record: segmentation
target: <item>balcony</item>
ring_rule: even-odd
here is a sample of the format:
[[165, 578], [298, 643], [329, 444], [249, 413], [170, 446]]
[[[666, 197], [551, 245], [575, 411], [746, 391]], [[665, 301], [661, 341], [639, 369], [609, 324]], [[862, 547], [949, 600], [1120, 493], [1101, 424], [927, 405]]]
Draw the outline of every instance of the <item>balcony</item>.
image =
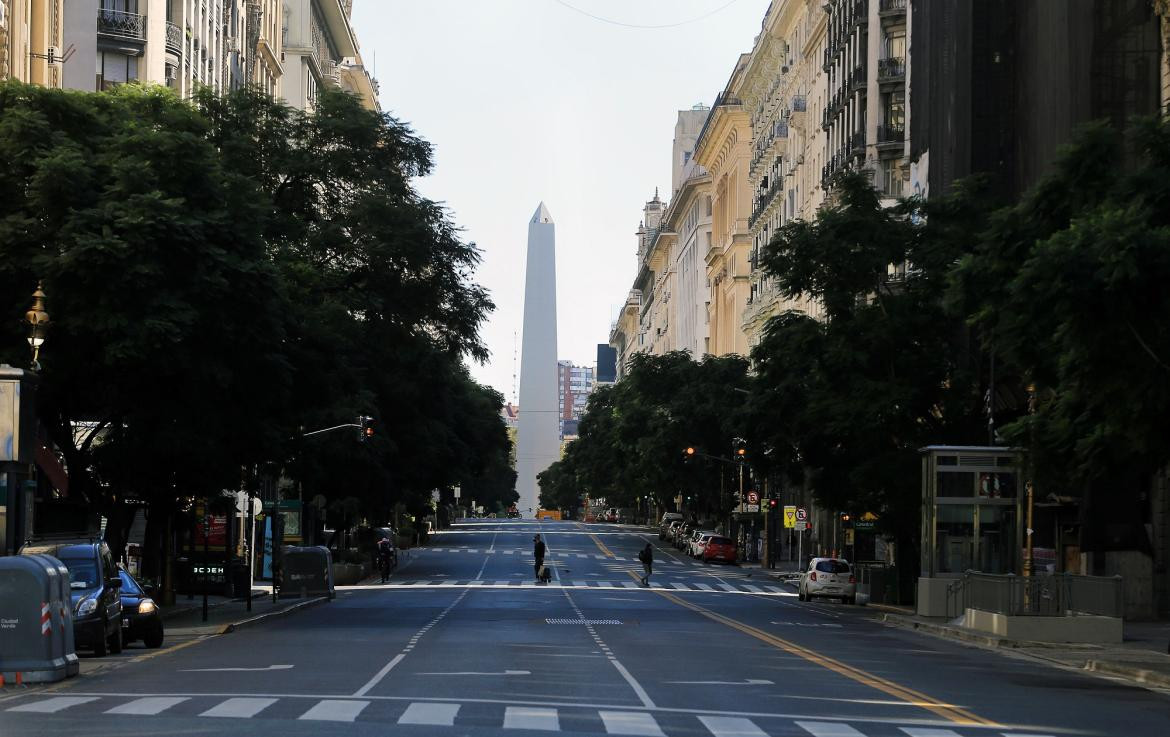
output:
[[884, 16], [888, 14], [892, 14], [905, 15], [907, 4], [907, 0], [880, 0], [879, 9], [879, 15]]
[[850, 86], [855, 89], [864, 89], [867, 85], [867, 70], [863, 64], [857, 66], [850, 75], [849, 82]]
[[167, 52], [181, 57], [183, 46], [183, 30], [176, 24], [169, 21], [166, 24], [166, 48]]
[[802, 113], [807, 111], [807, 98], [803, 95], [798, 95], [791, 98], [790, 108], [789, 108], [792, 113]]
[[863, 131], [856, 131], [849, 137], [849, 148], [852, 154], [857, 155], [864, 155], [865, 143], [865, 135]]
[[117, 10], [99, 9], [97, 19], [97, 31], [99, 35], [117, 39], [135, 41], [141, 43], [145, 42], [146, 15]]
[[879, 145], [886, 144], [902, 144], [905, 139], [905, 130], [903, 126], [880, 125], [877, 129], [877, 142]]
[[878, 60], [878, 76], [879, 82], [899, 81], [905, 77], [905, 61], [904, 57], [889, 57]]

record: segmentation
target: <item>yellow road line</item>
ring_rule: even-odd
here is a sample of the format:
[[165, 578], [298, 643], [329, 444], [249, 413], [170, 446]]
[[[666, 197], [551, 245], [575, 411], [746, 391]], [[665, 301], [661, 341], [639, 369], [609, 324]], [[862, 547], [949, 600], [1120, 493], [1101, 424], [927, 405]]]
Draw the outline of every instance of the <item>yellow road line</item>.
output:
[[[860, 683], [883, 692], [909, 704], [923, 708], [950, 721], [962, 724], [985, 726], [1000, 726], [996, 722], [982, 718], [960, 707], [942, 702], [927, 695], [800, 646], [759, 629], [686, 601], [666, 591], [655, 590], [656, 593], [679, 605], [780, 649]], [[631, 577], [640, 578], [631, 570]]]
[[601, 552], [608, 557], [612, 558], [616, 556], [603, 544], [596, 534], [591, 534], [590, 536]]

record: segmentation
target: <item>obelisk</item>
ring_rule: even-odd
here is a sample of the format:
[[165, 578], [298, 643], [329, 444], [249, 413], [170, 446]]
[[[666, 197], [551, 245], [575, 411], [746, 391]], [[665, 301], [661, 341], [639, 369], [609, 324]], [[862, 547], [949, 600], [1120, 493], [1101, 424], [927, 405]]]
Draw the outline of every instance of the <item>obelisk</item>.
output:
[[517, 455], [517, 490], [519, 497], [517, 508], [523, 518], [534, 518], [539, 508], [539, 488], [535, 477], [560, 457], [558, 397], [555, 244], [555, 225], [543, 201], [529, 221], [526, 267], [519, 405]]

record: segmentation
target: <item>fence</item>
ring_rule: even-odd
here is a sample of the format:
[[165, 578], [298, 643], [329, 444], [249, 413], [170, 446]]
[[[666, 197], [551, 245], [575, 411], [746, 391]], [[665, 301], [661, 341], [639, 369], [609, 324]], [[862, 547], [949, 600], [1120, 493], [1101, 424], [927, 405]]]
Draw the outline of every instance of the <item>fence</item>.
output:
[[1013, 616], [1051, 616], [1096, 615], [1120, 618], [1124, 616], [1122, 576], [1104, 577], [1086, 576], [1063, 573], [1034, 576], [998, 575], [969, 571], [947, 587], [947, 616], [952, 617], [960, 616], [967, 608]]

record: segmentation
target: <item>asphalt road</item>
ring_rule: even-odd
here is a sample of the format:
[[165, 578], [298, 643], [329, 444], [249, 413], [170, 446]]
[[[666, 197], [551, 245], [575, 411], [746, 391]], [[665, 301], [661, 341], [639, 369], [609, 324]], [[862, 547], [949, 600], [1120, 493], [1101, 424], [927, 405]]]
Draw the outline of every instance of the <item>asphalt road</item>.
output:
[[[138, 656], [57, 685], [0, 691], [0, 736], [168, 734], [185, 735], [521, 735], [538, 731], [678, 737], [751, 737], [787, 735], [806, 737], [941, 737], [1073, 735], [1163, 737], [1170, 733], [1170, 696], [883, 626], [866, 609], [833, 603], [800, 604], [792, 590], [756, 571], [696, 564], [640, 529], [613, 526], [487, 520], [453, 528], [399, 567], [390, 584], [344, 588], [335, 601], [253, 629], [201, 640], [156, 655]], [[545, 536], [556, 577], [549, 586], [534, 582], [530, 539], [538, 531]], [[636, 553], [647, 540], [660, 547], [650, 589], [638, 585]]]

